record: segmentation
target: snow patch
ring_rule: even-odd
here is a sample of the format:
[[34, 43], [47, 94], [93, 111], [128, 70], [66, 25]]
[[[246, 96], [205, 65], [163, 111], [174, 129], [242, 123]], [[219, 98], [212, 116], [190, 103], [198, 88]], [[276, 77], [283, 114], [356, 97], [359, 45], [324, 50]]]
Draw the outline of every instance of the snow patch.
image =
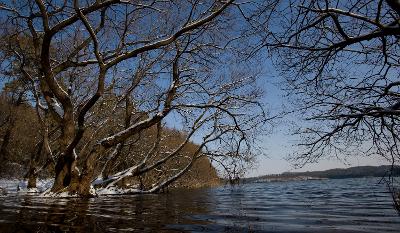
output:
[[97, 194], [100, 195], [118, 195], [125, 194], [140, 193], [141, 191], [141, 190], [134, 188], [121, 188], [112, 186], [112, 187], [105, 188], [97, 190]]
[[1, 189], [0, 194], [5, 195], [4, 193], [8, 194], [23, 193], [39, 193], [43, 192], [48, 189], [52, 186], [54, 180], [52, 179], [42, 179], [37, 181], [37, 188], [32, 189], [28, 189], [27, 186], [27, 181], [25, 180], [11, 179], [0, 179], [0, 191]]
[[[37, 181], [37, 188], [29, 189], [27, 187], [27, 181], [23, 180], [13, 179], [0, 179], [0, 196], [12, 195], [21, 194], [38, 194], [43, 197], [57, 197], [61, 198], [74, 197], [79, 197], [75, 194], [71, 194], [67, 191], [58, 193], [54, 193], [50, 191], [50, 189], [54, 181], [53, 179], [43, 179]], [[112, 186], [104, 188], [95, 189], [92, 185], [90, 189], [90, 193], [94, 196], [99, 195], [113, 195], [130, 194], [134, 194], [143, 193], [143, 190], [139, 189], [138, 184], [130, 187], [120, 187]], [[91, 184], [100, 184], [104, 182], [100, 177]]]

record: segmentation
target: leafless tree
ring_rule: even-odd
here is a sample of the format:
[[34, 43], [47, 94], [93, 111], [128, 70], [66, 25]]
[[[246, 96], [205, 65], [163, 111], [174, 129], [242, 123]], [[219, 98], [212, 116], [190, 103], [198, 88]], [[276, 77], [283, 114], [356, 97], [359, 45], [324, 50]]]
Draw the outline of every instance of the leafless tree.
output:
[[[3, 107], [1, 108], [2, 122], [0, 127], [5, 131], [1, 133], [2, 137], [2, 143], [0, 149], [0, 159], [3, 172], [7, 171], [8, 162], [16, 163], [19, 160], [21, 160], [21, 154], [31, 153], [26, 149], [30, 147], [28, 141], [32, 142], [35, 141], [36, 130], [31, 131], [34, 127], [24, 124], [24, 118], [28, 118], [35, 114], [35, 111], [31, 108], [30, 103], [36, 102], [31, 98], [32, 92], [32, 85], [31, 80], [27, 80], [20, 71], [21, 64], [18, 62], [19, 58], [18, 54], [23, 50], [27, 48], [27, 40], [22, 39], [20, 40], [12, 34], [2, 35], [1, 40], [3, 46], [1, 49], [1, 55], [2, 67], [1, 71], [3, 87], [2, 90], [1, 95]], [[20, 132], [32, 137], [28, 140], [18, 140]], [[25, 150], [24, 152], [18, 150], [18, 146], [21, 150]], [[36, 119], [31, 119], [34, 124]], [[26, 133], [29, 129], [32, 133]], [[29, 51], [26, 51], [26, 55], [28, 55]]]
[[[91, 183], [102, 170], [106, 187], [114, 185], [125, 177], [140, 176], [179, 160], [180, 167], [169, 168], [169, 173], [150, 187], [137, 191], [143, 193], [156, 192], [169, 185], [189, 170], [197, 159], [206, 156], [224, 165], [228, 170], [232, 166], [249, 163], [254, 155], [253, 141], [258, 132], [262, 132], [266, 116], [259, 102], [262, 92], [257, 85], [258, 69], [254, 61], [238, 59], [239, 52], [247, 49], [245, 44], [231, 38], [242, 38], [238, 21], [240, 12], [236, 6], [247, 3], [236, 3], [232, 0], [226, 1], [133, 1], [113, 0], [91, 1], [58, 1], [28, 0], [15, 2], [4, 1], [1, 5], [3, 31], [13, 28], [17, 37], [30, 39], [36, 59], [34, 69], [22, 65], [21, 72], [34, 84], [36, 98], [41, 117], [47, 112], [60, 129], [55, 148], [58, 152], [56, 156], [55, 179], [51, 192], [56, 193], [66, 191], [80, 195], [91, 195]], [[167, 151], [163, 150], [162, 142], [168, 135], [162, 133], [164, 123], [174, 123], [185, 132], [185, 138], [174, 148]], [[137, 139], [146, 131], [152, 129], [156, 130], [151, 147], [143, 154], [133, 154], [129, 148], [140, 146]], [[123, 170], [111, 175], [108, 166], [113, 166], [122, 150], [131, 157], [132, 164]], [[192, 140], [199, 145], [190, 154], [182, 152]], [[98, 170], [99, 160], [105, 160], [103, 169]], [[20, 59], [24, 59], [24, 54], [20, 54]]]
[[399, 67], [400, 5], [399, 1], [385, 0], [374, 1], [358, 0], [337, 1], [333, 0], [318, 1], [311, 0], [307, 1], [274, 1], [273, 8], [260, 9], [258, 16], [261, 24], [254, 23], [256, 29], [264, 29], [260, 36], [265, 39], [254, 47], [256, 51], [267, 47], [286, 80], [286, 89], [293, 98], [293, 108], [305, 121], [296, 133], [301, 140], [300, 149], [293, 157], [298, 165], [316, 161], [322, 157], [332, 156], [340, 158], [344, 155], [352, 156], [357, 153], [367, 156], [377, 154], [394, 164], [400, 163], [399, 143], [400, 97]]

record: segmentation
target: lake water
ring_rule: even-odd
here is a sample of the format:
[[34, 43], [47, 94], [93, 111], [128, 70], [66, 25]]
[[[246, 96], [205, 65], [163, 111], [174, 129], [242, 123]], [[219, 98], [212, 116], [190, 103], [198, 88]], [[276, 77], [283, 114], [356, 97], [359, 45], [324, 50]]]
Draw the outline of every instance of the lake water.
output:
[[206, 189], [173, 191], [167, 194], [152, 195], [100, 197], [91, 199], [63, 198], [41, 198], [30, 195], [12, 195], [0, 197], [0, 233], [15, 232], [369, 232], [373, 233], [382, 232], [400, 232], [400, 217], [393, 208], [390, 196], [384, 184], [378, 184], [379, 179], [373, 178], [329, 180], [315, 181], [300, 181], [273, 183], [260, 183], [246, 184], [234, 187], [229, 186]]

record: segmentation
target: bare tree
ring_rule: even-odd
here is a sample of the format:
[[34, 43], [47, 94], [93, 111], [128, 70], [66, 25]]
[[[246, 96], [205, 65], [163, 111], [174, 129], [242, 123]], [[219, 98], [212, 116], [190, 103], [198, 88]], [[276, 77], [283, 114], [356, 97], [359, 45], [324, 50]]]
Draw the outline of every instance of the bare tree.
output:
[[[38, 67], [34, 46], [32, 46], [30, 38], [25, 35], [21, 35], [8, 25], [3, 25], [6, 27], [2, 32], [1, 38], [3, 46], [1, 49], [2, 57], [1, 61], [3, 65], [1, 70], [4, 86], [2, 95], [5, 96], [5, 100], [9, 105], [10, 110], [7, 116], [9, 123], [4, 136], [4, 142], [1, 149], [5, 153], [0, 153], [12, 158], [14, 163], [24, 167], [27, 165], [25, 161], [30, 160], [28, 171], [25, 176], [28, 180], [28, 188], [36, 188], [36, 180], [39, 172], [43, 169], [50, 165], [53, 160], [49, 143], [48, 130], [49, 132], [49, 123], [47, 111], [40, 102], [40, 98], [36, 81], [32, 76]], [[45, 160], [44, 166], [38, 168], [43, 159]], [[31, 159], [25, 156], [30, 153]], [[18, 175], [14, 173], [8, 175]], [[5, 163], [5, 167], [9, 166]]]
[[399, 65], [400, 5], [398, 1], [385, 0], [373, 1], [356, 0], [340, 1], [327, 0], [323, 1], [274, 1], [274, 7], [272, 11], [268, 8], [260, 9], [260, 21], [268, 24], [255, 24], [255, 28], [265, 27], [262, 34], [263, 40], [254, 49], [269, 48], [276, 63], [286, 80], [286, 89], [294, 100], [294, 110], [306, 121], [296, 133], [301, 140], [299, 152], [294, 155], [295, 162], [301, 166], [307, 163], [316, 161], [324, 156], [332, 156], [340, 158], [344, 155], [352, 156], [357, 153], [367, 156], [377, 154], [394, 164], [400, 163], [399, 142], [400, 98]]
[[[5, 168], [9, 165], [6, 161], [16, 164], [17, 161], [22, 159], [21, 154], [31, 153], [29, 144], [36, 140], [36, 129], [34, 125], [27, 125], [24, 120], [31, 117], [36, 113], [30, 105], [36, 101], [32, 97], [33, 88], [32, 80], [26, 79], [20, 70], [22, 61], [19, 56], [20, 52], [25, 50], [25, 56], [29, 57], [32, 48], [26, 38], [17, 38], [14, 32], [6, 35], [3, 33], [1, 39], [3, 47], [1, 48], [2, 60], [2, 68], [1, 72], [4, 86], [1, 95], [4, 106], [1, 111], [2, 119], [1, 128], [5, 129], [2, 135], [2, 142], [0, 150], [0, 159], [3, 172], [8, 170]], [[20, 133], [33, 137], [27, 140], [20, 140]], [[31, 59], [23, 59], [26, 65], [32, 68]], [[31, 119], [32, 124], [36, 122], [36, 118]], [[29, 133], [26, 131], [32, 131]]]
[[[114, 0], [92, 1], [26, 1], [1, 3], [3, 29], [14, 27], [17, 36], [30, 38], [38, 67], [30, 70], [22, 66], [21, 71], [33, 82], [38, 91], [37, 100], [41, 117], [47, 111], [60, 130], [54, 148], [58, 152], [55, 170], [55, 181], [51, 191], [57, 193], [65, 191], [80, 195], [91, 195], [91, 183], [102, 170], [107, 188], [125, 177], [140, 176], [179, 160], [179, 166], [168, 170], [168, 174], [150, 187], [137, 191], [143, 193], [156, 192], [167, 186], [187, 172], [200, 157], [206, 156], [221, 163], [227, 168], [251, 162], [254, 153], [253, 142], [257, 131], [261, 132], [266, 119], [265, 113], [259, 102], [262, 92], [257, 86], [257, 65], [249, 60], [238, 59], [235, 52], [245, 50], [246, 45], [230, 40], [241, 33], [232, 25], [237, 25], [238, 19], [234, 1], [130, 1]], [[161, 124], [172, 123], [187, 133], [181, 143], [171, 150], [163, 151], [162, 141], [169, 135], [163, 134]], [[137, 138], [150, 129], [156, 130], [151, 147], [145, 154], [134, 154], [131, 149], [139, 145]], [[127, 168], [111, 175], [108, 166], [114, 166], [122, 150], [133, 159]], [[194, 140], [199, 146], [189, 154], [183, 151]], [[98, 169], [99, 162], [105, 158], [104, 169]]]

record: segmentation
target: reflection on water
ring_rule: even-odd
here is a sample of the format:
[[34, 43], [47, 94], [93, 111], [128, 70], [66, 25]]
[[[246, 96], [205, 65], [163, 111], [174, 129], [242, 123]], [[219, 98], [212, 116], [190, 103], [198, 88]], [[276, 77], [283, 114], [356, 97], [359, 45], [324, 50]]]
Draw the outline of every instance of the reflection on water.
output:
[[91, 199], [59, 198], [41, 198], [34, 196], [24, 195], [9, 197], [0, 197], [0, 232], [140, 232], [298, 232], [399, 232], [400, 226], [400, 218], [392, 208], [390, 197], [383, 185], [377, 184], [377, 179], [345, 179], [343, 180], [308, 181], [276, 183], [266, 183], [248, 184], [235, 187], [221, 187], [217, 188], [187, 191], [175, 191], [168, 194], [136, 196], [100, 197]]

